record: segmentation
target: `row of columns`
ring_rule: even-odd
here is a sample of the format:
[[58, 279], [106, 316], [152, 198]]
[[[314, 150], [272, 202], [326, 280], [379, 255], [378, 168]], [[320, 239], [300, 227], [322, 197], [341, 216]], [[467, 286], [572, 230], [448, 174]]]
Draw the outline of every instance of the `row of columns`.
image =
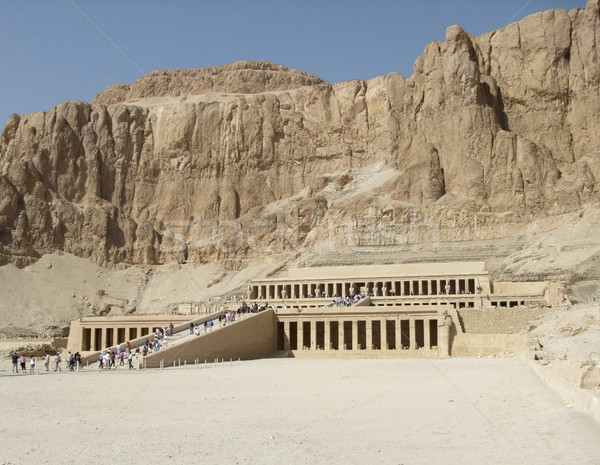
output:
[[[100, 327], [82, 328], [82, 350], [97, 350], [96, 348], [102, 349], [146, 335], [153, 333], [155, 327], [140, 326], [136, 327]], [[124, 337], [118, 337], [121, 332]]]
[[334, 296], [341, 297], [354, 294], [359, 294], [363, 291], [374, 296], [385, 296], [394, 295], [398, 296], [417, 295], [440, 295], [473, 294], [481, 292], [481, 288], [477, 288], [476, 278], [426, 279], [419, 279], [410, 280], [384, 280], [356, 282], [349, 281], [278, 284], [255, 284], [250, 286], [247, 295], [248, 299], [262, 299], [266, 300], [306, 298], [310, 296], [330, 298]]
[[[285, 350], [304, 350], [304, 324], [310, 325], [310, 344], [307, 349], [317, 350], [317, 323], [320, 322], [324, 324], [323, 350], [333, 350], [332, 323], [337, 322], [337, 350], [357, 350], [359, 343], [359, 322], [365, 322], [365, 346], [360, 349], [369, 349], [374, 346], [373, 335], [373, 321], [379, 321], [379, 344], [380, 350], [388, 350], [388, 342], [393, 342], [395, 350], [404, 350], [403, 341], [408, 342], [408, 347], [411, 351], [417, 348], [417, 321], [422, 322], [422, 339], [420, 347], [429, 348], [437, 345], [437, 325], [438, 321], [437, 317], [411, 317], [402, 319], [355, 319], [349, 320], [343, 319], [338, 321], [334, 320], [284, 320], [283, 325], [283, 347], [278, 348]], [[346, 337], [344, 325], [351, 322], [351, 332], [352, 338], [351, 347], [345, 346]], [[394, 323], [394, 336], [393, 341], [388, 341], [387, 323], [390, 321]], [[296, 324], [296, 338], [292, 337], [292, 323]], [[402, 335], [402, 321], [409, 333]], [[294, 339], [296, 343], [294, 348], [291, 343]]]

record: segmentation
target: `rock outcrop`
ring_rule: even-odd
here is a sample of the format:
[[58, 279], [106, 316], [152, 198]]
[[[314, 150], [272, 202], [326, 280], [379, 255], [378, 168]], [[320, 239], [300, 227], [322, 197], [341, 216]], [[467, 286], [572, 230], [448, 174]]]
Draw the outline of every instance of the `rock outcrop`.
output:
[[11, 117], [0, 138], [0, 262], [25, 266], [45, 253], [62, 250], [109, 267], [118, 263], [159, 264], [174, 260], [200, 263], [223, 257], [243, 257], [311, 247], [344, 247], [351, 243], [379, 246], [416, 241], [482, 239], [507, 235], [534, 220], [570, 212], [599, 201], [600, 151], [600, 120], [599, 0], [589, 0], [585, 10], [541, 12], [500, 30], [475, 38], [456, 25], [448, 28], [445, 41], [430, 44], [416, 62], [410, 79], [394, 73], [367, 81], [356, 80], [332, 85], [307, 73], [263, 62], [242, 62], [204, 70], [154, 71], [131, 85], [111, 86], [91, 103], [67, 102], [47, 112]]

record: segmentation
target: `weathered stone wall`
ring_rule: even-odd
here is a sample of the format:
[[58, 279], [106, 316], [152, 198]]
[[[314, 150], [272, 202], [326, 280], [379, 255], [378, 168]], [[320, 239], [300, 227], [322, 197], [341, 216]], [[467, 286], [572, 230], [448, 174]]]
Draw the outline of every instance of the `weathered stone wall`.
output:
[[528, 330], [532, 322], [537, 318], [552, 310], [551, 308], [537, 307], [520, 307], [494, 307], [481, 309], [459, 309], [458, 312], [460, 320], [466, 334], [525, 334]]
[[451, 357], [475, 357], [498, 356], [520, 356], [526, 349], [525, 345], [526, 337], [524, 334], [461, 334], [454, 338], [451, 350]]

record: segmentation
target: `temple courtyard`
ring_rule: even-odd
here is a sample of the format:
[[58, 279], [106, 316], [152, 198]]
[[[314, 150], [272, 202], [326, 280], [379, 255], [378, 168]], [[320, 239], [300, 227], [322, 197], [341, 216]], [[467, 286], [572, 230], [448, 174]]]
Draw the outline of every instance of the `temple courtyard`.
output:
[[1, 376], [0, 387], [2, 402], [0, 464], [105, 464], [119, 460], [129, 464], [155, 463], [268, 464], [482, 464], [600, 464], [600, 424], [565, 403], [519, 358], [398, 359], [268, 359], [151, 370], [71, 373]]

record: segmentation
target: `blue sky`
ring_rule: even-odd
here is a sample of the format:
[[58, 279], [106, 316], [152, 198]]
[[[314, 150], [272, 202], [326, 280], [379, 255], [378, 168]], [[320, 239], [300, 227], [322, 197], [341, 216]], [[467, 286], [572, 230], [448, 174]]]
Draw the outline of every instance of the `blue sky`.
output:
[[131, 83], [144, 74], [159, 69], [203, 68], [243, 60], [264, 60], [303, 70], [333, 83], [359, 78], [365, 80], [392, 72], [410, 76], [416, 59], [431, 41], [444, 40], [446, 27], [457, 24], [474, 36], [505, 26], [535, 12], [556, 8], [584, 8], [586, 0], [362, 0], [294, 0], [182, 0], [176, 1], [114, 0], [30, 0], [4, 2], [0, 19], [0, 61], [2, 72], [0, 91], [0, 128], [4, 125], [12, 113], [25, 114], [49, 109], [65, 101], [74, 100], [90, 101], [110, 84]]

